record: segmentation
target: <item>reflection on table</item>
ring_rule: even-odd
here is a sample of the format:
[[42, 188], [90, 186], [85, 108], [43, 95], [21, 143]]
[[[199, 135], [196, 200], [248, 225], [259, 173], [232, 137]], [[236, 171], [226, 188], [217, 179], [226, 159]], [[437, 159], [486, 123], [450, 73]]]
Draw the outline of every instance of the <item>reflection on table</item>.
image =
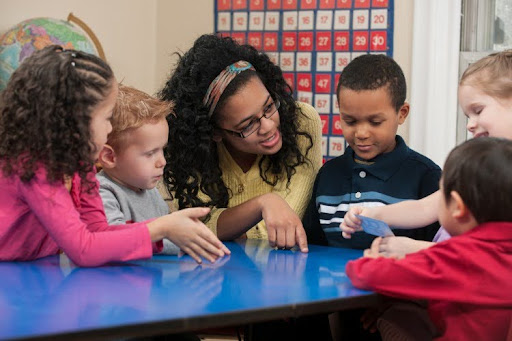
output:
[[111, 264], [97, 268], [79, 268], [70, 263], [66, 256], [53, 256], [31, 262], [0, 262], [0, 338], [63, 337], [78, 334], [82, 336], [114, 336], [151, 334], [156, 332], [169, 333], [256, 322], [265, 320], [354, 308], [374, 304], [377, 295], [353, 288], [344, 272], [346, 261], [360, 257], [362, 251], [312, 246], [307, 254], [290, 250], [275, 250], [270, 248], [267, 241], [246, 240], [226, 244], [233, 254], [214, 263], [197, 264], [189, 256], [155, 256], [150, 260]]

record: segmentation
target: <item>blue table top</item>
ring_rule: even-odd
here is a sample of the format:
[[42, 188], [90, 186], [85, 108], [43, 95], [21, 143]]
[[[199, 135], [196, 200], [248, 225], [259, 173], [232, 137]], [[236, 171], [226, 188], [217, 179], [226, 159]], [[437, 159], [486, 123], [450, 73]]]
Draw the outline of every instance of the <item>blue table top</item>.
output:
[[145, 329], [167, 333], [258, 322], [265, 320], [350, 309], [374, 304], [377, 299], [375, 294], [354, 288], [344, 273], [346, 261], [362, 256], [362, 251], [332, 248], [310, 245], [310, 253], [304, 254], [298, 251], [271, 249], [266, 241], [247, 240], [247, 241], [225, 243], [233, 254], [213, 264], [198, 265], [189, 256], [155, 256], [150, 260], [111, 264], [96, 268], [79, 268], [70, 263], [66, 256], [53, 256], [30, 262], [0, 262], [0, 338], [38, 338], [139, 335]]

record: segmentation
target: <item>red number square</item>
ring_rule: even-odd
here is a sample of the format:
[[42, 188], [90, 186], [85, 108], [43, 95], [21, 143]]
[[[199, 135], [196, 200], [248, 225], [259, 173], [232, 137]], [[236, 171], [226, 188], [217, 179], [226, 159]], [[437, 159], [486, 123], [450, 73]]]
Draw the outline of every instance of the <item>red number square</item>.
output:
[[317, 5], [317, 0], [301, 0], [301, 4], [300, 8], [303, 9], [316, 9]]
[[[339, 83], [340, 75], [342, 74], [338, 73], [336, 74], [335, 75], [335, 79], [334, 90], [336, 93], [337, 89]], [[337, 102], [337, 99], [336, 100]]]
[[246, 38], [245, 33], [241, 32], [233, 33], [235, 32], [231, 33], [231, 38], [237, 42], [238, 44], [242, 45], [246, 43]]
[[288, 84], [292, 89], [293, 91], [294, 87], [294, 73], [283, 73], [283, 77]]
[[232, 6], [233, 10], [246, 9], [247, 7], [247, 0], [231, 0], [233, 1], [233, 5]]
[[297, 9], [297, 0], [283, 0], [283, 4], [282, 5], [283, 9], [288, 10]]
[[372, 0], [372, 7], [381, 7], [385, 8], [388, 7], [388, 0]]
[[354, 31], [353, 34], [353, 42], [352, 40], [353, 46], [353, 51], [367, 51], [368, 49], [368, 31]]
[[334, 33], [334, 50], [337, 51], [348, 51], [349, 49], [349, 32], [347, 31], [338, 31]]
[[352, 0], [337, 0], [336, 8], [351, 8], [352, 6]]
[[329, 32], [317, 32], [316, 35], [316, 50], [321, 51], [331, 51], [332, 49], [332, 33], [328, 31]]
[[285, 51], [296, 51], [297, 49], [297, 36], [296, 32], [286, 32], [282, 33], [282, 50]]
[[217, 10], [221, 11], [224, 10], [230, 10], [231, 8], [231, 0], [217, 0]]
[[386, 51], [387, 49], [387, 32], [385, 31], [372, 31], [371, 34], [371, 51]]
[[281, 9], [281, 0], [267, 0], [267, 9], [273, 10], [276, 9]]
[[330, 93], [331, 91], [331, 75], [329, 74], [316, 74], [315, 77], [315, 92], [318, 93]]
[[322, 133], [323, 135], [327, 135], [329, 132], [329, 115], [319, 115], [320, 117], [321, 122], [322, 126]]
[[278, 47], [277, 43], [278, 41], [278, 37], [277, 32], [271, 32], [267, 33], [264, 33], [263, 42], [264, 40], [264, 50], [267, 51], [277, 51]]
[[370, 0], [354, 0], [354, 8], [369, 8], [370, 6]]
[[298, 73], [297, 76], [297, 90], [300, 91], [312, 91], [312, 75], [309, 73]]
[[298, 39], [299, 39], [298, 46], [299, 51], [312, 51], [313, 49], [313, 32], [299, 32]]
[[320, 1], [319, 5], [320, 9], [334, 9], [335, 5], [335, 0], [320, 0]]
[[264, 0], [250, 0], [250, 10], [263, 10], [264, 8]]
[[262, 34], [257, 32], [249, 32], [248, 35], [248, 43], [258, 50], [261, 50], [263, 46], [262, 41]]
[[335, 135], [343, 135], [343, 131], [341, 125], [341, 120], [339, 115], [335, 115], [337, 116], [333, 116], [332, 123], [332, 134]]

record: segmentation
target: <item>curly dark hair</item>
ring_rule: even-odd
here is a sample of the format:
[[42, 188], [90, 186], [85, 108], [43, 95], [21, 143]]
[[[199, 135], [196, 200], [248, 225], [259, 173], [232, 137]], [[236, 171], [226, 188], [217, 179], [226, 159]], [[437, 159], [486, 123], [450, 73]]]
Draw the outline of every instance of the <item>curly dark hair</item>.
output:
[[51, 45], [34, 53], [26, 59], [12, 75], [5, 89], [0, 95], [0, 158], [4, 176], [17, 175], [26, 183], [33, 178], [37, 168], [43, 166], [46, 170], [49, 182], [61, 181], [64, 177], [78, 173], [86, 186], [92, 186], [85, 176], [94, 168], [91, 156], [95, 148], [91, 141], [90, 125], [91, 113], [96, 105], [107, 97], [115, 79], [111, 68], [100, 58], [83, 52], [72, 50], [64, 50], [61, 46]]
[[402, 70], [398, 64], [390, 57], [383, 55], [375, 55], [369, 54], [359, 56], [350, 62], [342, 71], [338, 83], [336, 92], [339, 100], [339, 93], [342, 88], [358, 91], [363, 90], [375, 90], [383, 87], [387, 87], [392, 105], [398, 112], [405, 102], [406, 96], [406, 81]]
[[[259, 77], [271, 95], [280, 100], [280, 128], [283, 142], [280, 151], [273, 155], [264, 156], [259, 162], [260, 176], [267, 184], [276, 185], [286, 175], [287, 185], [295, 172], [295, 168], [309, 161], [298, 147], [297, 140], [299, 134], [309, 139], [310, 145], [305, 154], [312, 148], [312, 139], [309, 134], [298, 130], [297, 107], [292, 95], [292, 90], [283, 77], [281, 69], [272, 63], [267, 55], [259, 52], [250, 45], [240, 45], [230, 38], [211, 35], [203, 35], [196, 40], [192, 48], [183, 55], [179, 55], [179, 61], [173, 74], [159, 94], [161, 99], [175, 102], [175, 114], [167, 117], [169, 124], [169, 141], [166, 151], [167, 164], [164, 173], [164, 180], [169, 190], [178, 200], [179, 207], [208, 206], [227, 207], [230, 194], [223, 181], [216, 144], [213, 140], [216, 113], [220, 111], [227, 99], [238, 91], [253, 77]], [[208, 114], [208, 108], [203, 105], [203, 98], [212, 80], [229, 65], [240, 60], [249, 61], [257, 71], [244, 71], [235, 78], [224, 91], [211, 118]], [[209, 196], [210, 202], [203, 202], [198, 196], [199, 190]]]

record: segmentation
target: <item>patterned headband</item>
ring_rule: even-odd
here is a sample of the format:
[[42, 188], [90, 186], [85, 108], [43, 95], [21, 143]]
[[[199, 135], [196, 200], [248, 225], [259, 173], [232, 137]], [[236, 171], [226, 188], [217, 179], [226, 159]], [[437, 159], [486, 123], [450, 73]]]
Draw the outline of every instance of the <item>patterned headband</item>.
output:
[[203, 104], [207, 107], [209, 107], [209, 116], [211, 117], [222, 94], [231, 81], [239, 74], [244, 71], [249, 70], [255, 71], [255, 68], [250, 63], [246, 61], [241, 60], [228, 66], [223, 70], [220, 73], [210, 84], [206, 93], [203, 100]]

